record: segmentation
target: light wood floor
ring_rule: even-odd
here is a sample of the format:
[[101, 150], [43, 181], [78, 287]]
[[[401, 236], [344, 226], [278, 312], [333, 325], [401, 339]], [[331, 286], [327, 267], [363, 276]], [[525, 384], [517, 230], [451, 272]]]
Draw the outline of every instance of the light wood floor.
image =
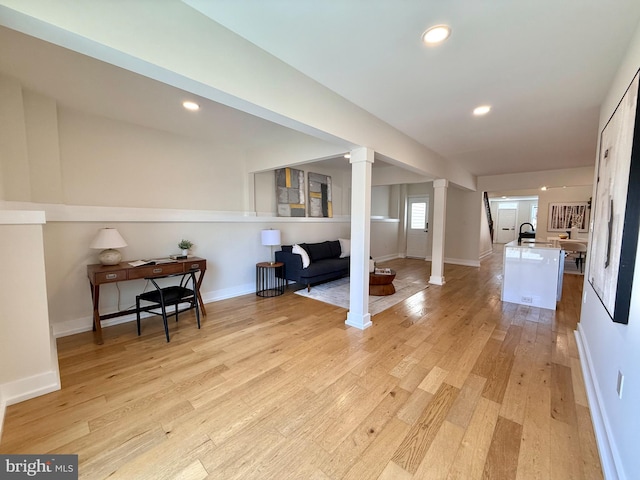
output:
[[[499, 251], [476, 268], [445, 265], [446, 286], [432, 286], [373, 318], [374, 326], [362, 332], [345, 326], [346, 310], [294, 295], [290, 288], [284, 296], [268, 299], [250, 295], [206, 305], [209, 312], [199, 332], [189, 314], [171, 326], [171, 344], [166, 343], [159, 318], [144, 321], [142, 337], [137, 337], [135, 323], [106, 328], [104, 346], [94, 346], [90, 332], [60, 339], [58, 343], [63, 390], [7, 408], [1, 453], [79, 453], [80, 478], [157, 479], [493, 479], [602, 479], [602, 475], [573, 334], [579, 315], [582, 277], [566, 274], [563, 299], [557, 312], [500, 302], [501, 258]], [[429, 264], [419, 260], [397, 260], [384, 264], [397, 270], [399, 278], [429, 278]]]

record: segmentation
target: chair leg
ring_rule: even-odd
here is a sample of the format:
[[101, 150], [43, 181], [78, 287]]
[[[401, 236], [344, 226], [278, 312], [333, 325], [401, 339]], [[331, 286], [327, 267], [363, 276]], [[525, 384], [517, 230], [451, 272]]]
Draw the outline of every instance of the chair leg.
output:
[[139, 337], [141, 334], [141, 327], [140, 308], [140, 297], [136, 295], [136, 305], [137, 325], [137, 333]]
[[167, 342], [170, 342], [170, 339], [168, 327], [168, 321], [166, 312], [166, 308], [164, 304], [164, 302], [163, 301], [161, 306], [162, 310], [162, 315], [164, 326], [166, 338]]
[[175, 309], [175, 320], [177, 324], [178, 321], [178, 305], [176, 302]]
[[197, 295], [194, 295], [193, 303], [194, 303], [195, 308], [196, 312], [196, 316], [198, 329], [200, 329], [201, 326], [200, 321], [200, 316], [198, 300]]

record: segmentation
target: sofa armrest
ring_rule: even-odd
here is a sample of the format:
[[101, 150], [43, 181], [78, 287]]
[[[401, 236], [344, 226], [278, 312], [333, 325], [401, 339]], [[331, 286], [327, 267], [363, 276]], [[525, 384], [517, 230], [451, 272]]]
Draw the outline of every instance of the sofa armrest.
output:
[[285, 279], [297, 282], [301, 281], [300, 280], [300, 272], [303, 268], [302, 258], [299, 254], [295, 254], [291, 252], [281, 251], [275, 252], [275, 257], [276, 261], [284, 263]]

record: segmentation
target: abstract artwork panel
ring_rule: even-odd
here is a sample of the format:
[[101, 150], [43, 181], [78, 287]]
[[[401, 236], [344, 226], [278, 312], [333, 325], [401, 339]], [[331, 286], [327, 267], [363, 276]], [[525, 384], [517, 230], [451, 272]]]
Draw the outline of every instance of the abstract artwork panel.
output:
[[637, 73], [625, 94], [625, 95], [601, 133], [599, 161], [593, 216], [593, 232], [590, 244], [588, 280], [613, 321], [617, 323], [628, 323], [632, 288], [640, 223], [640, 196], [638, 192], [640, 185], [640, 143], [638, 97], [639, 82]]
[[306, 212], [304, 183], [304, 171], [291, 168], [284, 168], [275, 170], [277, 212], [277, 216], [290, 217], [306, 217]]
[[333, 217], [332, 204], [332, 182], [330, 176], [310, 172], [308, 175], [309, 191], [309, 217], [322, 217], [329, 218]]
[[579, 232], [588, 232], [589, 217], [588, 202], [576, 202], [574, 203], [551, 203], [549, 206], [548, 224], [547, 231], [567, 231], [574, 227], [578, 228]]

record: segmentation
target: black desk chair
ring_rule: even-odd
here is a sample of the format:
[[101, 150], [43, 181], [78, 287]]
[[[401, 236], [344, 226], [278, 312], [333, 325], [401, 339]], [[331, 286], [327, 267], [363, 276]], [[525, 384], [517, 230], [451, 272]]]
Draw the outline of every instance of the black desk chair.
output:
[[[164, 326], [167, 342], [170, 341], [168, 326], [168, 316], [175, 316], [178, 322], [178, 314], [195, 308], [198, 328], [200, 330], [200, 318], [195, 271], [190, 272], [166, 275], [160, 277], [146, 278], [154, 284], [155, 289], [136, 296], [137, 324], [138, 337], [141, 333], [140, 316], [140, 311], [146, 311], [163, 317]], [[158, 284], [157, 280], [172, 277], [181, 277], [178, 285], [174, 285], [162, 287]], [[167, 314], [167, 307], [174, 305], [176, 307], [174, 313]], [[140, 307], [140, 300], [153, 304]], [[179, 310], [179, 304], [188, 303], [188, 306]], [[152, 311], [159, 308], [162, 309], [160, 313]], [[191, 288], [188, 287], [191, 282]]]

